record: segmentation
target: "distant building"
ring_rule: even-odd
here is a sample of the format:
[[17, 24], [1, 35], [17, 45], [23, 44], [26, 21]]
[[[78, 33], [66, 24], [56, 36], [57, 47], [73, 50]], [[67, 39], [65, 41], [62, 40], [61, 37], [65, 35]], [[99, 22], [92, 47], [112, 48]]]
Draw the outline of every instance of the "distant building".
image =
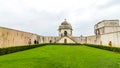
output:
[[68, 23], [65, 19], [61, 24], [58, 29], [59, 33], [58, 36], [54, 37], [56, 36], [43, 36], [27, 32], [25, 32], [17, 30], [7, 28], [3, 27], [0, 27], [0, 46], [1, 48], [4, 47], [16, 46], [23, 45], [27, 45], [30, 39], [31, 39], [31, 44], [34, 44], [34, 40], [35, 40], [40, 43], [67, 43], [65, 44], [70, 43], [83, 43], [94, 44], [98, 44], [102, 45], [111, 46], [120, 47], [120, 29], [119, 20], [104, 20], [98, 23], [94, 26], [94, 29], [95, 35], [89, 36], [82, 36], [82, 35], [78, 37], [72, 36], [72, 32], [73, 30], [71, 25], [72, 24]]
[[55, 43], [77, 43], [74, 39], [72, 35], [72, 29], [73, 31], [71, 24], [69, 23], [65, 20], [65, 21], [60, 24], [62, 25], [60, 25], [58, 30], [59, 32], [59, 39], [56, 40]]
[[108, 45], [111, 40], [112, 44], [112, 45], [117, 47], [120, 46], [120, 29], [119, 20], [104, 20], [102, 21], [97, 24], [96, 23], [94, 30], [95, 28], [94, 32], [95, 30], [96, 42], [95, 43], [97, 44]]

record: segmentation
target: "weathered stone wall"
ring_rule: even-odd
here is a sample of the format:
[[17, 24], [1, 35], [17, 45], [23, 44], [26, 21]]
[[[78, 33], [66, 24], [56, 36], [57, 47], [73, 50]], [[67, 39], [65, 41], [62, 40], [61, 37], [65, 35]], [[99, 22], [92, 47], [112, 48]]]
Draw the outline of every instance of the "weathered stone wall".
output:
[[78, 43], [83, 43], [81, 44], [86, 43], [87, 43], [86, 37], [82, 36], [78, 37], [73, 37], [74, 40]]
[[98, 35], [112, 32], [120, 31], [119, 20], [104, 20], [98, 23], [94, 26], [95, 35]]
[[103, 45], [109, 46], [109, 42], [111, 41], [113, 46], [116, 47], [120, 47], [120, 30], [119, 32], [115, 32], [101, 35], [102, 46]]
[[120, 42], [119, 39], [120, 41], [119, 35], [120, 37], [119, 31], [120, 33], [120, 29], [119, 20], [104, 20], [96, 24], [94, 29], [95, 29], [96, 40], [96, 44], [100, 44], [108, 46], [109, 42], [111, 41], [113, 46], [120, 46]]
[[52, 44], [53, 43], [58, 39], [58, 37], [50, 36], [44, 36], [42, 40], [43, 40], [43, 43], [50, 43], [50, 39]]
[[1, 27], [0, 28], [0, 47], [6, 47], [15, 46], [24, 45], [28, 44], [28, 41], [30, 38], [33, 45], [35, 39], [39, 36], [40, 38], [40, 36], [32, 33], [20, 31], [7, 28]]
[[96, 36], [94, 35], [92, 36], [88, 36], [86, 39], [86, 43], [87, 43], [90, 44], [88, 43], [92, 44], [96, 44]]
[[81, 41], [81, 37], [73, 37], [73, 38], [77, 43], [81, 43], [82, 39]]
[[119, 20], [104, 20], [100, 22], [95, 25], [95, 29], [102, 28], [100, 27], [112, 26], [119, 26]]
[[110, 27], [105, 27], [104, 31], [105, 33], [103, 34], [114, 32], [120, 31], [120, 26], [114, 26]]
[[27, 45], [30, 38], [31, 40], [31, 44], [34, 44], [34, 40], [38, 41], [39, 45], [41, 43], [50, 43], [50, 39], [52, 44], [53, 43], [58, 39], [58, 37], [50, 36], [42, 36], [35, 34], [27, 32], [16, 30], [3, 27], [0, 27], [0, 48], [5, 47], [17, 46], [22, 45]]

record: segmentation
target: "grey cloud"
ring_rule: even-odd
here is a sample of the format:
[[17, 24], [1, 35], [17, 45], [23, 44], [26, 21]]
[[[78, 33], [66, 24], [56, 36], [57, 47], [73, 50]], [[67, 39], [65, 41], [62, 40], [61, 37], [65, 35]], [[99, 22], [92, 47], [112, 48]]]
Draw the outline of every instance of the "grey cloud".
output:
[[[31, 7], [26, 6], [26, 5], [21, 2], [17, 4], [14, 10], [11, 6], [2, 5], [2, 8], [0, 2], [0, 8], [3, 10], [0, 10], [0, 25], [4, 27], [12, 28], [20, 30], [29, 32], [38, 34], [43, 35], [50, 36], [48, 35], [54, 36], [58, 35], [58, 30], [57, 32], [58, 27], [64, 19], [64, 18], [68, 18], [68, 23], [69, 21], [72, 25], [74, 30], [73, 29], [73, 34], [74, 36], [86, 35], [94, 34], [94, 25], [98, 22], [105, 19], [119, 19], [120, 17], [120, 13], [119, 15], [120, 10], [118, 9], [114, 11], [107, 10], [113, 8], [110, 6], [113, 6], [117, 4], [119, 4], [120, 1], [117, 1], [117, 0], [113, 2], [113, 0], [111, 0], [111, 1], [104, 5], [93, 5], [87, 8], [79, 8], [75, 10], [71, 9], [73, 8], [66, 9], [56, 13], [57, 12], [50, 12], [46, 10], [41, 10]], [[84, 20], [72, 21], [69, 18], [71, 14], [75, 13], [74, 17], [71, 17], [71, 19], [74, 19], [78, 17], [82, 17], [81, 15], [85, 16], [88, 12], [88, 15], [91, 17]], [[102, 7], [102, 11], [101, 9]], [[16, 8], [17, 7], [19, 8]]]
[[103, 5], [97, 5], [96, 7], [102, 10], [105, 9], [111, 8], [113, 6], [119, 5], [120, 7], [120, 0], [108, 0], [110, 1]]

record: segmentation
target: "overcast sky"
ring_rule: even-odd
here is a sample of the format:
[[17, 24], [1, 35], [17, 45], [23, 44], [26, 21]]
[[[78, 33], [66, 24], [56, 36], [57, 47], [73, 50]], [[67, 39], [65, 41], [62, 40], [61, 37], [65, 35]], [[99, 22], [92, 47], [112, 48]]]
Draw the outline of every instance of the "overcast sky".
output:
[[0, 0], [0, 25], [1, 27], [5, 27], [15, 29], [29, 32], [34, 33], [45, 36], [57, 36], [58, 34], [58, 28], [61, 23], [62, 22], [63, 22], [65, 18], [66, 18], [68, 22], [72, 25], [73, 29], [73, 35], [76, 36], [85, 35], [83, 36], [90, 35], [94, 35], [94, 25], [103, 20], [118, 19], [120, 19], [120, 0]]

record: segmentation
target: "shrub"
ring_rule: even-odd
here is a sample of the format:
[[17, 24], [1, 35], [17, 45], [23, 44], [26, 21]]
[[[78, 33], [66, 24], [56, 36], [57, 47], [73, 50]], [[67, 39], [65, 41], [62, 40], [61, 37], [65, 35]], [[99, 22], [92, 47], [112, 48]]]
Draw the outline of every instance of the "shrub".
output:
[[83, 45], [93, 47], [97, 48], [107, 50], [115, 52], [119, 52], [120, 54], [120, 48], [118, 47], [105, 46], [101, 45], [89, 44], [85, 44]]
[[68, 44], [62, 43], [45, 43], [45, 45], [73, 45], [71, 46], [76, 45], [77, 46], [78, 44], [78, 46], [83, 44], [77, 43], [66, 43]]
[[40, 44], [32, 45], [18, 46], [5, 48], [0, 48], [0, 55], [3, 55], [12, 53], [25, 50], [34, 48], [47, 45], [69, 45], [73, 46], [73, 45], [77, 46], [78, 44], [78, 46], [82, 44], [77, 43], [75, 44], [71, 43], [67, 44], [61, 43], [43, 43], [45, 44]]
[[0, 55], [3, 55], [16, 52], [25, 50], [34, 48], [46, 45], [44, 44], [40, 44], [36, 45], [30, 45], [20, 46], [12, 47], [4, 48], [0, 48]]

